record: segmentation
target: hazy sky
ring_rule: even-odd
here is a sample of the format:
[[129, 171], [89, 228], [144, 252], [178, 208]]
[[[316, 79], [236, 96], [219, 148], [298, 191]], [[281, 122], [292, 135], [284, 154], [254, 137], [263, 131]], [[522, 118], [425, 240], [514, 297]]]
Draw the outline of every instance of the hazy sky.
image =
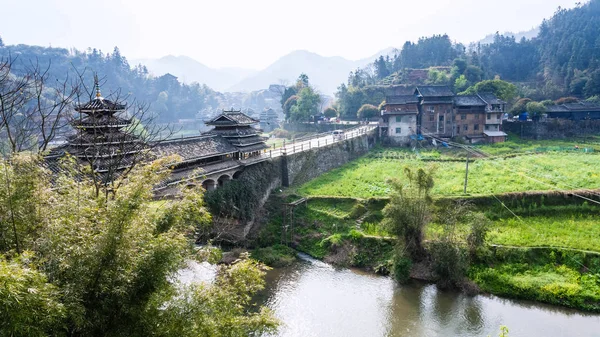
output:
[[24, 43], [46, 46], [75, 47], [79, 49], [95, 47], [109, 52], [116, 45], [128, 59], [161, 57], [168, 54], [189, 56], [211, 67], [227, 67], [231, 66], [260, 69], [293, 50], [304, 49], [326, 56], [341, 56], [354, 60], [367, 57], [387, 47], [401, 47], [406, 40], [415, 40], [422, 36], [446, 33], [454, 40], [466, 43], [478, 40], [490, 33], [496, 32], [529, 30], [554, 13], [558, 6], [572, 8], [577, 0], [324, 0], [196, 0], [95, 0], [0, 0], [0, 33], [6, 44]]

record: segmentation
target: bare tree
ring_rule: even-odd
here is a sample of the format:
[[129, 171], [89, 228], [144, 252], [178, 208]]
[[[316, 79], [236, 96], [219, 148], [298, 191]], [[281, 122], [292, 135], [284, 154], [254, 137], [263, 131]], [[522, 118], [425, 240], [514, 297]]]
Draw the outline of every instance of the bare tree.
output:
[[0, 60], [0, 131], [2, 142], [2, 155], [7, 156], [13, 153], [24, 151], [43, 152], [47, 150], [50, 143], [65, 130], [67, 118], [74, 97], [78, 89], [77, 83], [70, 81], [68, 74], [64, 80], [51, 81], [49, 74], [51, 64], [43, 68], [37, 59], [24, 67], [25, 71], [20, 77], [11, 71], [17, 59], [10, 56]]

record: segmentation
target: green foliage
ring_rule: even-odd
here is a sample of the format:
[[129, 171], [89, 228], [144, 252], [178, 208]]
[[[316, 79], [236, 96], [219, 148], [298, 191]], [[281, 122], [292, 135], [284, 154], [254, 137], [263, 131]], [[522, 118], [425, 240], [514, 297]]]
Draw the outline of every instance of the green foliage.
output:
[[272, 267], [282, 267], [287, 266], [293, 263], [296, 259], [296, 251], [289, 247], [280, 244], [276, 244], [268, 247], [254, 249], [251, 253], [252, 258], [265, 264]]
[[[555, 152], [548, 152], [535, 155], [517, 156], [510, 156], [506, 158], [479, 159], [469, 164], [469, 192], [473, 195], [486, 195], [513, 192], [548, 190], [553, 188], [546, 184], [553, 184], [562, 189], [591, 188], [600, 188], [600, 176], [595, 169], [598, 158], [596, 154]], [[380, 197], [388, 196], [392, 186], [385, 181], [390, 178], [401, 179], [402, 183], [406, 183], [406, 178], [400, 173], [405, 165], [416, 169], [427, 167], [432, 164], [409, 151], [401, 149], [373, 150], [369, 155], [332, 170], [297, 188], [298, 193], [308, 196], [333, 196], [363, 198]], [[436, 182], [431, 194], [438, 196], [458, 196], [463, 194], [464, 178], [464, 162], [451, 157], [443, 157], [436, 165], [438, 169], [435, 174]], [[485, 146], [484, 151], [492, 153], [503, 154], [529, 151], [535, 154], [535, 149], [542, 145], [563, 144], [572, 148], [579, 143], [562, 141], [542, 142], [511, 142]], [[535, 180], [524, 177], [531, 175]]]
[[65, 315], [65, 309], [60, 300], [60, 294], [56, 286], [49, 284], [46, 276], [31, 265], [31, 259], [35, 257], [30, 253], [26, 253], [12, 260], [8, 260], [0, 255], [0, 323], [0, 336], [47, 336], [60, 329], [60, 325]]
[[378, 107], [370, 104], [365, 104], [360, 107], [360, 108], [357, 113], [357, 117], [360, 119], [367, 119], [371, 118], [376, 117], [379, 115], [379, 111]]
[[205, 198], [207, 206], [211, 213], [216, 216], [225, 217], [231, 217], [242, 220], [249, 220], [255, 212], [256, 208], [260, 199], [257, 190], [251, 187], [251, 185], [237, 180], [231, 180], [219, 188], [205, 193]]
[[468, 82], [465, 76], [464, 75], [460, 75], [455, 81], [454, 84], [454, 88], [455, 92], [460, 92], [465, 91], [468, 87]]
[[336, 109], [332, 107], [327, 107], [324, 111], [323, 113], [325, 117], [330, 118], [337, 117], [338, 115], [338, 113]]
[[282, 107], [285, 115], [287, 120], [291, 118], [291, 110], [297, 103], [299, 97], [296, 95], [291, 95], [293, 96], [288, 97], [286, 101], [284, 102]]
[[507, 102], [512, 102], [517, 95], [517, 88], [514, 84], [498, 79], [488, 80], [482, 81], [466, 89], [464, 92], [460, 93], [461, 95], [465, 94], [470, 95], [478, 93], [492, 93], [501, 99]]
[[430, 68], [428, 72], [428, 78], [426, 82], [427, 84], [438, 85], [446, 85], [448, 84], [450, 80], [446, 72], [433, 68]]
[[[213, 329], [209, 326], [224, 326], [218, 331], [262, 331], [272, 326], [272, 316], [266, 311], [249, 315], [245, 306], [251, 293], [262, 286], [256, 275], [263, 275], [256, 266], [246, 263], [243, 269], [222, 269], [230, 286], [205, 286], [193, 294], [181, 291], [173, 280], [186, 261], [206, 255], [195, 253], [193, 233], [211, 224], [211, 217], [205, 208], [200, 188], [185, 189], [182, 199], [156, 205], [152, 200], [152, 187], [167, 177], [169, 171], [165, 169], [175, 158], [164, 158], [148, 164], [136, 166], [118, 190], [108, 194], [97, 194], [93, 185], [71, 162], [65, 160], [63, 173], [56, 175], [52, 185], [43, 177], [49, 174], [30, 157], [18, 156], [0, 163], [3, 169], [0, 189], [8, 202], [6, 212], [15, 215], [14, 221], [8, 220], [11, 228], [16, 228], [15, 241], [5, 240], [1, 248], [0, 275], [0, 305], [14, 305], [18, 301], [29, 304], [14, 309], [13, 329], [17, 335], [41, 334], [45, 331], [52, 335], [142, 336], [154, 335], [175, 336], [171, 331], [177, 331], [177, 336], [189, 336], [198, 329]], [[213, 305], [224, 309], [213, 316], [187, 316], [181, 321], [177, 315], [192, 312], [209, 312]], [[177, 302], [182, 298], [190, 298], [201, 295], [202, 302]], [[221, 299], [229, 297], [238, 300], [234, 307]], [[176, 302], [181, 311], [169, 310]], [[7, 314], [3, 308], [0, 315]]]
[[228, 268], [222, 268], [218, 274], [214, 284], [210, 286], [203, 284], [194, 284], [183, 289], [181, 296], [173, 298], [162, 308], [152, 311], [149, 320], [155, 319], [156, 329], [152, 335], [165, 336], [188, 336], [219, 337], [261, 335], [275, 332], [278, 323], [270, 310], [264, 307], [251, 312], [247, 309], [251, 304], [252, 296], [264, 287], [264, 273], [259, 264], [249, 259], [244, 259]]
[[310, 117], [319, 114], [319, 105], [321, 101], [320, 95], [314, 91], [312, 87], [308, 86], [301, 89], [298, 95], [296, 103], [289, 108], [289, 118], [293, 121], [308, 121]]
[[469, 273], [471, 278], [485, 291], [504, 296], [538, 301], [592, 311], [600, 311], [600, 276], [596, 274], [581, 274], [577, 271], [564, 265], [534, 265], [526, 263], [504, 263], [492, 267], [482, 266], [473, 267]]
[[531, 102], [527, 103], [526, 108], [526, 109], [532, 118], [533, 118], [541, 116], [546, 110], [546, 108], [543, 104], [536, 102]]
[[464, 248], [454, 242], [448, 240], [431, 242], [428, 248], [431, 257], [433, 269], [438, 278], [438, 285], [444, 288], [451, 288], [456, 287], [459, 282], [462, 281], [465, 276], [469, 266], [469, 260], [468, 255]]
[[410, 278], [410, 273], [412, 266], [412, 262], [410, 257], [406, 256], [401, 252], [396, 252], [393, 259], [393, 265], [392, 274], [396, 280], [400, 283], [407, 283]]
[[426, 171], [420, 168], [415, 172], [407, 167], [404, 170], [406, 178], [406, 185], [395, 178], [389, 181], [392, 188], [392, 192], [390, 196], [390, 200], [383, 210], [384, 222], [388, 227], [390, 232], [397, 236], [403, 243], [408, 255], [415, 261], [419, 261], [425, 257], [425, 251], [422, 245], [424, 227], [429, 223], [432, 215], [432, 201], [430, 193], [434, 185], [433, 174], [431, 170]]
[[174, 122], [180, 119], [194, 119], [197, 112], [206, 108], [210, 109], [219, 108], [218, 93], [205, 85], [196, 83], [186, 84], [181, 82], [175, 77], [169, 74], [157, 77], [151, 75], [145, 65], [131, 65], [125, 56], [121, 55], [119, 49], [115, 47], [112, 53], [105, 53], [95, 48], [82, 50], [34, 46], [21, 44], [6, 46], [0, 49], [0, 58], [19, 55], [11, 70], [15, 76], [25, 76], [32, 63], [39, 62], [40, 68], [45, 69], [49, 67], [48, 75], [49, 81], [57, 81], [61, 82], [67, 79], [73, 79], [77, 77], [76, 71], [83, 74], [84, 83], [93, 83], [93, 71], [97, 72], [102, 79], [102, 92], [104, 97], [114, 99], [120, 90], [121, 99], [125, 96], [134, 97], [139, 102], [143, 102], [150, 105], [149, 112], [153, 114], [158, 122]]

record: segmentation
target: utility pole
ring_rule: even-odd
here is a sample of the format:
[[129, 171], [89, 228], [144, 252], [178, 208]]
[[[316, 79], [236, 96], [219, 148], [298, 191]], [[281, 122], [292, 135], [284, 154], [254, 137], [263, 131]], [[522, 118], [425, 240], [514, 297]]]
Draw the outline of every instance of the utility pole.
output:
[[464, 189], [463, 194], [465, 194], [467, 193], [468, 177], [468, 173], [469, 157], [469, 153], [467, 150], [466, 163], [466, 169], [465, 176]]

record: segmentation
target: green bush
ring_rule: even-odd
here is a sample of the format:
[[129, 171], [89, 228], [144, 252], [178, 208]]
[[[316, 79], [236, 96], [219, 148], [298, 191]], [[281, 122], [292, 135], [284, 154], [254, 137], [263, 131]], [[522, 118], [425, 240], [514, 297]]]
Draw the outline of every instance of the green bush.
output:
[[406, 283], [410, 278], [410, 272], [412, 267], [412, 263], [411, 259], [403, 254], [399, 253], [394, 255], [393, 262], [393, 266], [392, 273], [395, 279], [400, 283]]
[[297, 259], [297, 254], [295, 250], [291, 248], [284, 245], [278, 244], [269, 247], [261, 248], [254, 249], [251, 253], [251, 258], [264, 263], [265, 264], [272, 267], [280, 267], [287, 266], [293, 263]]

